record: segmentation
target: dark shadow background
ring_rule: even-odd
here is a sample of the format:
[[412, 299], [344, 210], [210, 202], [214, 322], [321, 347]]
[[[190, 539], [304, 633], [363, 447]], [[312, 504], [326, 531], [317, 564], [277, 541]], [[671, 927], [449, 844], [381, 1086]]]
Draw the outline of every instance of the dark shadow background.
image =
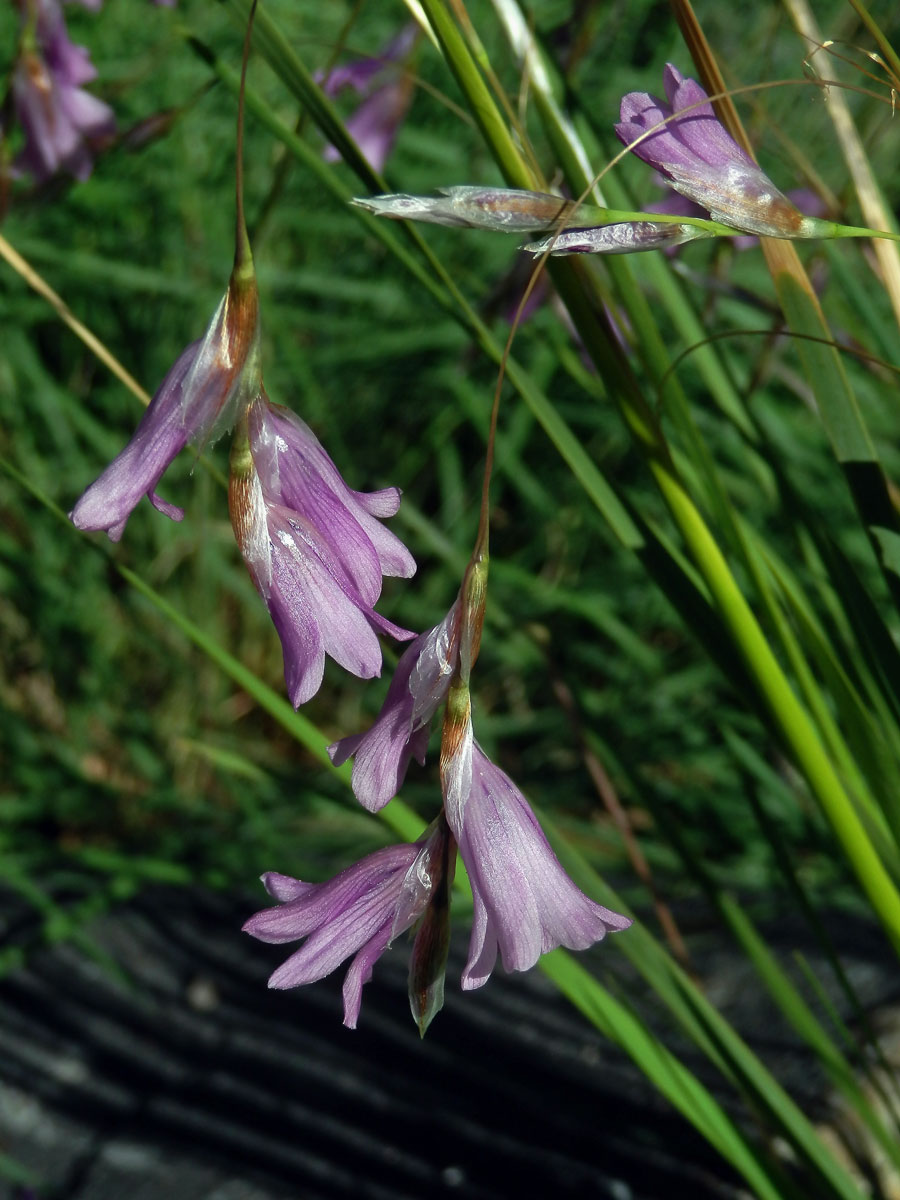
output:
[[[459, 939], [452, 950], [445, 1008], [420, 1042], [406, 1000], [406, 951], [400, 944], [379, 963], [365, 994], [359, 1030], [341, 1027], [340, 972], [326, 982], [291, 992], [268, 992], [264, 982], [285, 948], [264, 946], [237, 933], [254, 902], [197, 889], [154, 888], [88, 926], [93, 942], [128, 974], [121, 979], [70, 941], [35, 951], [0, 984], [0, 1148], [34, 1171], [41, 1184], [33, 1193], [0, 1183], [1, 1200], [289, 1200], [474, 1198], [598, 1196], [612, 1200], [737, 1197], [739, 1186], [705, 1141], [663, 1103], [620, 1051], [589, 1027], [538, 971], [508, 977], [499, 969], [484, 990], [463, 996], [457, 986], [466, 947]], [[810, 1115], [827, 1116], [826, 1090], [808, 1054], [780, 1024], [746, 964], [715, 940], [693, 935], [706, 989]], [[896, 984], [881, 957], [880, 938], [866, 926], [845, 918], [836, 933], [857, 990], [873, 1005], [896, 1003]], [[32, 910], [8, 895], [2, 905], [6, 943], [28, 947], [41, 935]], [[769, 932], [774, 943], [796, 944], [798, 931], [789, 917]], [[715, 1078], [687, 1047], [673, 1047], [715, 1089]], [[824, 981], [828, 971], [810, 950], [809, 963]], [[584, 960], [602, 969], [604, 946]]]
[[[404, 948], [385, 956], [366, 990], [360, 1027], [355, 1033], [341, 1027], [340, 974], [318, 985], [288, 993], [268, 992], [264, 981], [283, 949], [263, 946], [236, 933], [250, 907], [209, 892], [159, 888], [94, 923], [90, 933], [130, 973], [131, 983], [117, 983], [106, 969], [69, 943], [40, 951], [0, 986], [0, 1146], [43, 1180], [38, 1196], [79, 1200], [235, 1200], [366, 1198], [404, 1200], [453, 1195], [482, 1200], [515, 1196], [596, 1196], [624, 1200], [672, 1195], [676, 1177], [684, 1193], [703, 1198], [735, 1196], [733, 1183], [706, 1143], [664, 1107], [624, 1058], [584, 1022], [538, 971], [506, 978], [500, 971], [483, 991], [465, 996], [456, 988], [465, 946], [454, 946], [444, 1010], [421, 1042], [407, 1010]], [[7, 904], [7, 933], [18, 939], [28, 934], [28, 913]], [[0, 1184], [3, 1200], [26, 1193]]]

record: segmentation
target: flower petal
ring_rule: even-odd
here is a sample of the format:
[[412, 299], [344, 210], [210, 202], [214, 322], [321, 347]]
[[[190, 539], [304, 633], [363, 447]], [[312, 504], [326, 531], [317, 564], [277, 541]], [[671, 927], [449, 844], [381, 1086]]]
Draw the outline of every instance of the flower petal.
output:
[[405, 931], [425, 908], [434, 883], [428, 870], [415, 870], [417, 864], [430, 862], [434, 835], [423, 842], [386, 847], [377, 851], [325, 883], [312, 885], [272, 872], [262, 877], [269, 892], [285, 899], [281, 905], [255, 914], [244, 924], [244, 930], [262, 941], [281, 943], [306, 938], [304, 944], [270, 975], [270, 988], [286, 988], [314, 982], [335, 970], [345, 959], [354, 956], [344, 983], [344, 1022], [354, 1029], [358, 1019], [363, 985], [371, 978], [373, 964], [389, 945], [393, 933]]
[[355, 754], [352, 782], [354, 793], [361, 804], [370, 811], [377, 812], [394, 796], [402, 785], [411, 757], [424, 764], [431, 720], [447, 693], [458, 656], [457, 624], [459, 602], [458, 598], [444, 620], [427, 633], [416, 638], [402, 654], [378, 717], [368, 732], [339, 740], [329, 747], [329, 753], [337, 766]]
[[88, 487], [69, 515], [76, 527], [83, 530], [106, 530], [113, 542], [120, 539], [128, 518], [143, 495], [148, 495], [159, 510], [176, 520], [182, 520], [183, 511], [160, 500], [155, 494], [155, 488], [166, 469], [187, 443], [188, 432], [183, 423], [181, 406], [183, 382], [194, 360], [197, 342], [182, 353], [168, 374], [144, 414], [131, 440], [94, 483]]
[[371, 980], [374, 965], [388, 947], [391, 937], [391, 926], [385, 925], [363, 946], [355, 956], [346, 974], [343, 989], [344, 1018], [343, 1025], [354, 1030], [357, 1026], [361, 1006], [363, 986]]
[[260, 940], [278, 944], [300, 939], [318, 927], [328, 925], [366, 896], [377, 896], [381, 888], [401, 873], [397, 883], [398, 894], [402, 880], [418, 853], [418, 847], [412, 844], [387, 847], [374, 852], [328, 881], [320, 884], [309, 884], [271, 871], [263, 876], [267, 891], [283, 902], [277, 906], [259, 911], [244, 924], [244, 930]]
[[491, 762], [476, 744], [473, 757], [472, 789], [465, 806], [462, 828], [455, 823], [451, 811], [446, 816], [456, 838], [474, 890], [485, 912], [477, 908], [468, 961], [463, 976], [463, 988], [479, 987], [486, 979], [498, 947], [506, 970], [528, 970], [542, 954], [560, 945], [581, 950], [602, 939], [608, 931], [628, 928], [630, 919], [592, 901], [579, 890], [560, 865], [527, 802], [508, 776]]
[[379, 716], [368, 732], [342, 739], [329, 747], [328, 752], [336, 766], [355, 755], [351, 786], [359, 802], [369, 811], [377, 812], [389, 802], [401, 787], [411, 757], [423, 764], [428, 738], [428, 728], [412, 733], [411, 723], [414, 700], [409, 688], [410, 676], [420, 652], [423, 638], [418, 638], [401, 656]]

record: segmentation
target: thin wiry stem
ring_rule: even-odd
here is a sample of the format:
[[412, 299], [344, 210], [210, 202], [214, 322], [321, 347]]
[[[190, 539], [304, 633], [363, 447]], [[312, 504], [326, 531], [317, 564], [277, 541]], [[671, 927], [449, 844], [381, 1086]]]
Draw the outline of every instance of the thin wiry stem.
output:
[[238, 103], [235, 176], [236, 198], [235, 265], [236, 270], [252, 262], [252, 257], [244, 210], [244, 179], [243, 158], [244, 136], [244, 101], [246, 78], [252, 31], [258, 0], [253, 0], [250, 10], [244, 40]]

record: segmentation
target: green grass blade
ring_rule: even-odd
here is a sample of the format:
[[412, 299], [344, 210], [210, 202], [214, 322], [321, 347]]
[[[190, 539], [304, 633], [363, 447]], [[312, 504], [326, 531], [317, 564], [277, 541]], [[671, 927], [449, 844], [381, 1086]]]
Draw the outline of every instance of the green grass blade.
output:
[[703, 1084], [669, 1051], [654, 1037], [634, 1011], [624, 1006], [563, 949], [542, 956], [541, 969], [580, 1012], [606, 1036], [621, 1046], [659, 1090], [743, 1176], [757, 1197], [773, 1200], [784, 1200], [789, 1191], [786, 1178], [766, 1164]]

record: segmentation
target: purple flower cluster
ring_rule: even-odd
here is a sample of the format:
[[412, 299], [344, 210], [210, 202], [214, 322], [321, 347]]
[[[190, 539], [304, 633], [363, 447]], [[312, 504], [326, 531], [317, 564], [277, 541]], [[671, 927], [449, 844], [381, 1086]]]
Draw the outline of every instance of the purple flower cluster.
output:
[[[499, 953], [505, 970], [529, 970], [542, 954], [560, 945], [581, 950], [603, 939], [606, 933], [627, 928], [632, 920], [588, 899], [566, 875], [523, 795], [508, 776], [489, 760], [472, 737], [468, 721], [451, 766], [443, 811], [468, 873], [474, 899], [474, 916], [467, 963], [461, 980], [464, 991], [486, 984]], [[412, 757], [423, 763], [431, 719], [447, 697], [459, 665], [461, 603], [458, 599], [442, 622], [414, 640], [402, 655], [380, 714], [369, 732], [340, 740], [328, 749], [336, 765], [355, 755], [352, 786], [359, 802], [372, 812], [380, 810], [399, 790]], [[361, 887], [370, 879], [368, 928], [382, 931], [366, 945], [366, 979], [374, 961], [391, 943], [385, 929], [404, 930], [407, 911], [393, 910], [398, 893], [395, 879], [392, 891], [370, 867], [376, 855], [315, 890], [323, 905], [316, 910], [315, 935], [269, 979], [272, 987], [291, 986], [320, 978], [357, 950], [358, 940], [346, 933], [365, 908], [359, 891], [338, 886], [350, 877]], [[264, 936], [264, 940], [295, 940], [311, 935], [306, 912], [293, 910], [287, 902], [281, 910], [268, 910], [250, 919], [244, 929], [258, 937], [277, 927], [279, 937]], [[345, 1024], [355, 1026], [359, 1011], [359, 973], [355, 959], [345, 983]], [[336, 940], [326, 969], [307, 975], [305, 968], [310, 957], [318, 963], [317, 941], [309, 952], [310, 942], [328, 933]], [[391, 847], [380, 861], [403, 864], [408, 847]], [[287, 969], [298, 961], [305, 969], [299, 976]], [[419, 892], [418, 904], [424, 912], [429, 895]], [[296, 888], [310, 889], [312, 885], [291, 881]]]
[[[353, 757], [352, 786], [359, 802], [372, 813], [381, 810], [400, 789], [412, 758], [424, 764], [432, 719], [445, 706], [441, 754], [442, 811], [416, 843], [380, 849], [326, 882], [314, 884], [269, 871], [262, 881], [277, 904], [250, 917], [244, 929], [264, 942], [303, 942], [270, 977], [270, 987], [287, 988], [318, 981], [352, 958], [344, 983], [344, 1023], [355, 1028], [374, 964], [398, 936], [414, 929], [409, 1003], [422, 1033], [442, 1004], [449, 933], [450, 886], [459, 852], [472, 885], [474, 917], [462, 986], [466, 991], [486, 984], [499, 956], [506, 970], [528, 970], [544, 952], [559, 946], [582, 950], [632, 922], [586, 897], [565, 873], [525, 798], [506, 774], [489, 761], [473, 737], [469, 680], [480, 644], [487, 579], [486, 543], [473, 556], [456, 601], [440, 624], [418, 637], [375, 612], [385, 577], [411, 578], [416, 564], [403, 543], [381, 523], [399, 510], [400, 491], [394, 487], [368, 493], [351, 489], [311, 429], [294, 413], [270, 402], [262, 385], [258, 294], [240, 200], [235, 264], [229, 285], [203, 337], [183, 350], [151, 402], [130, 442], [80, 498], [69, 516], [80, 530], [104, 530], [116, 542], [142, 496], [172, 520], [182, 520], [183, 511], [160, 498], [156, 489], [169, 464], [189, 442], [200, 448], [234, 428], [228, 506], [239, 549], [282, 643], [287, 692], [295, 708], [314, 697], [322, 682], [326, 655], [360, 679], [377, 676], [383, 663], [379, 634], [411, 642], [401, 657], [379, 716], [368, 732], [336, 741], [328, 750], [335, 765]], [[565, 202], [549, 195], [461, 187], [433, 205], [450, 205], [455, 223], [478, 223], [485, 213], [509, 227], [545, 229]], [[416, 35], [406, 32], [377, 59], [332, 73], [325, 90], [354, 85], [376, 111]], [[68, 43], [57, 0], [40, 0], [42, 19], [59, 21], [43, 29], [43, 54], [53, 66], [53, 80], [84, 78], [89, 68], [86, 53]], [[77, 174], [91, 163], [54, 143], [56, 160]], [[370, 154], [383, 154], [387, 142], [365, 144], [362, 124], [356, 135]], [[379, 137], [390, 125], [379, 108]], [[79, 0], [97, 8], [101, 0]]]
[[83, 531], [105, 530], [113, 542], [120, 539], [130, 514], [145, 494], [157, 510], [180, 522], [184, 511], [160, 498], [156, 489], [165, 470], [189, 442], [202, 448], [236, 425], [238, 430], [232, 455], [229, 507], [237, 540], [255, 585], [265, 601], [283, 646], [287, 691], [295, 707], [309, 700], [321, 687], [326, 653], [359, 678], [378, 676], [382, 659], [378, 633], [404, 641], [415, 635], [374, 612], [384, 576], [411, 577], [416, 562], [397, 537], [383, 527], [381, 519], [395, 514], [401, 497], [396, 487], [368, 494], [351, 490], [309, 427], [288, 410], [271, 404], [263, 391], [259, 351], [258, 296], [251, 272], [237, 268], [204, 336], [181, 354], [161, 385], [128, 444], [78, 500], [69, 517]]
[[37, 0], [35, 25], [23, 37], [23, 47], [13, 71], [12, 94], [15, 114], [25, 134], [26, 143], [16, 162], [18, 168], [29, 172], [40, 182], [64, 170], [81, 181], [91, 173], [94, 150], [114, 133], [114, 114], [107, 105], [83, 89], [82, 85], [94, 79], [97, 73], [86, 49], [70, 41], [59, 0]]

